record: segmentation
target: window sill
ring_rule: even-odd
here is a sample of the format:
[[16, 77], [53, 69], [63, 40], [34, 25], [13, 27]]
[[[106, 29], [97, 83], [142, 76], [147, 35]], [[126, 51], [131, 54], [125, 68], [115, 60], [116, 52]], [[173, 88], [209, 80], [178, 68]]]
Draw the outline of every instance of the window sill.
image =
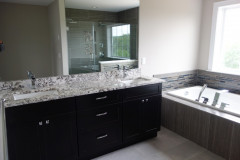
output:
[[224, 74], [231, 75], [240, 76], [240, 70], [239, 73], [233, 72], [222, 71], [214, 70], [206, 70], [209, 72], [215, 73]]

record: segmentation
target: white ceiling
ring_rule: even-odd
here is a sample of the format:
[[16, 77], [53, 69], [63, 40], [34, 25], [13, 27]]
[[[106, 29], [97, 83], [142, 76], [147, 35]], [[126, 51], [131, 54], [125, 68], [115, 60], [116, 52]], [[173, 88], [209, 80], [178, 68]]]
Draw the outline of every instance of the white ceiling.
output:
[[44, 5], [44, 6], [48, 5], [55, 0], [0, 0], [0, 2], [4, 2], [15, 3], [23, 4], [38, 5]]
[[[138, 7], [140, 2], [138, 1], [140, 0], [65, 0], [66, 9], [67, 8], [83, 9], [92, 10], [97, 10], [104, 11], [117, 12], [128, 9], [136, 7]], [[18, 3], [22, 4], [41, 5], [48, 5], [55, 0], [0, 0], [0, 2]], [[98, 8], [93, 8], [96, 7]]]
[[[138, 1], [140, 0], [65, 0], [65, 4], [66, 8], [86, 9], [89, 10], [97, 10], [104, 11], [117, 12], [128, 9], [136, 7], [138, 7], [140, 2]], [[93, 8], [93, 7], [97, 7], [98, 8]]]

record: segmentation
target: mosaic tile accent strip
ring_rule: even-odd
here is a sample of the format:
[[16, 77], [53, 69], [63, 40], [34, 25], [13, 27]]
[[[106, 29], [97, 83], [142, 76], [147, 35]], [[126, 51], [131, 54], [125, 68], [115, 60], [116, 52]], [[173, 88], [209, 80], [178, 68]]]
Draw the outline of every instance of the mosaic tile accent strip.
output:
[[164, 74], [154, 75], [154, 77], [159, 78], [160, 78], [166, 81], [167, 82], [163, 83], [163, 91], [172, 90], [180, 88], [193, 86], [197, 84], [197, 70], [191, 70], [193, 71], [175, 72], [177, 73]]
[[179, 72], [167, 74], [154, 75], [154, 77], [159, 78], [166, 80], [166, 81], [163, 85], [163, 91], [172, 90], [185, 87], [188, 87], [196, 85], [201, 85], [207, 84], [209, 87], [217, 89], [226, 89], [233, 93], [235, 93], [240, 94], [240, 77], [239, 75], [235, 75], [222, 73], [215, 72], [202, 70], [191, 70], [193, 71]]
[[219, 89], [226, 89], [233, 93], [235, 93], [240, 94], [240, 77], [239, 75], [235, 75], [222, 73], [208, 71], [202, 70], [198, 70], [197, 84], [199, 85], [208, 84], [209, 87]]

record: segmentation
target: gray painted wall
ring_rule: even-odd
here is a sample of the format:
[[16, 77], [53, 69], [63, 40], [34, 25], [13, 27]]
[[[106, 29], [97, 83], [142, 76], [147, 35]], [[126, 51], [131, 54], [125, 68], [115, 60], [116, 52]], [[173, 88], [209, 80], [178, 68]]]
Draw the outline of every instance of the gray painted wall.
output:
[[0, 3], [0, 39], [4, 41], [5, 45], [5, 51], [0, 53], [0, 82], [2, 78], [5, 81], [9, 80], [26, 79], [27, 77], [27, 70], [31, 70], [38, 77], [44, 77], [51, 76], [52, 72], [50, 44], [49, 28], [48, 19], [48, 11], [47, 7], [41, 6], [27, 5], [8, 3]]

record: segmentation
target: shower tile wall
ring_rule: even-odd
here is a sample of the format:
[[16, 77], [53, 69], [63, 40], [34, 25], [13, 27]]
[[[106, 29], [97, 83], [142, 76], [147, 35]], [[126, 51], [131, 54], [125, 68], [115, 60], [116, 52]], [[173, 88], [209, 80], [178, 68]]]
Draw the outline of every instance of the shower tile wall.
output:
[[131, 34], [130, 41], [130, 47], [131, 59], [138, 59], [136, 52], [138, 53], [138, 33], [139, 15], [139, 8], [134, 8], [132, 9], [131, 9], [119, 12], [118, 15], [118, 22], [121, 23], [125, 23], [132, 24], [130, 30]]
[[70, 18], [76, 21], [87, 21], [104, 22], [113, 22], [117, 23], [118, 21], [118, 17], [117, 13], [113, 12], [98, 11], [88, 10], [76, 9], [66, 8], [66, 17], [69, 18]]

